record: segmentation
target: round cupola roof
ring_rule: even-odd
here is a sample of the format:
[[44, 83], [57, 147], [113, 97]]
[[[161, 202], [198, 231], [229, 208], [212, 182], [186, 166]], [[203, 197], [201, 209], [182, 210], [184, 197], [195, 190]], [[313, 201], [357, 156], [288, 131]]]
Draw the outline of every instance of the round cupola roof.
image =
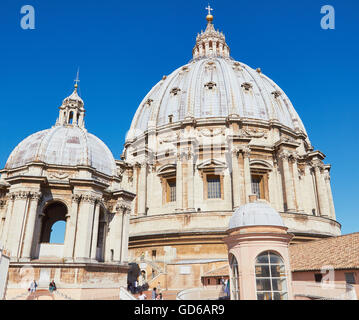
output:
[[259, 68], [255, 70], [243, 63], [233, 60], [230, 56], [230, 49], [226, 42], [224, 34], [215, 29], [211, 18], [208, 22], [206, 30], [198, 34], [193, 52], [193, 59], [187, 64], [177, 69], [168, 76], [164, 76], [162, 80], [153, 87], [140, 104], [134, 117], [126, 139], [128, 141], [139, 136], [150, 128], [158, 128], [169, 123], [181, 122], [189, 117], [197, 119], [210, 118], [225, 118], [231, 115], [236, 115], [243, 119], [252, 119], [264, 121], [275, 121], [295, 131], [300, 131], [306, 134], [305, 128], [300, 118], [286, 94], [276, 83], [262, 73]]
[[243, 205], [236, 209], [234, 213], [230, 219], [228, 230], [233, 229], [241, 227], [252, 226], [276, 226], [285, 227], [282, 219], [279, 213], [269, 205], [266, 201], [262, 200], [258, 200]]
[[75, 90], [69, 97], [65, 98], [60, 108], [60, 114], [55, 126], [49, 129], [37, 132], [24, 139], [12, 152], [5, 166], [5, 169], [13, 169], [21, 167], [33, 162], [42, 162], [49, 165], [70, 166], [87, 166], [92, 167], [101, 173], [111, 176], [116, 175], [116, 164], [113, 155], [107, 146], [97, 137], [86, 130], [84, 123], [84, 116], [85, 112], [83, 100], [79, 96], [77, 92], [77, 86], [75, 86]]

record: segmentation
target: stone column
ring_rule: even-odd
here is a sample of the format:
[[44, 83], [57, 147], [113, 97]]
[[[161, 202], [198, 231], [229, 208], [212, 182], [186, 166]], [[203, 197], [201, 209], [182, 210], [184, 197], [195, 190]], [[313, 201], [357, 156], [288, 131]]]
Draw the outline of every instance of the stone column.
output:
[[330, 174], [328, 170], [325, 170], [325, 185], [326, 183], [328, 197], [330, 210], [330, 218], [334, 220], [336, 220], [336, 217], [334, 204], [331, 187], [330, 178]]
[[245, 198], [246, 203], [249, 202], [249, 197], [252, 193], [251, 181], [250, 162], [250, 148], [247, 146], [246, 146], [242, 148], [243, 157], [244, 161], [244, 172], [245, 192], [246, 195]]
[[313, 214], [313, 208], [315, 211], [315, 215], [319, 215], [318, 200], [317, 202], [316, 196], [317, 192], [315, 190], [315, 182], [313, 178], [311, 167], [310, 163], [306, 162], [304, 170], [304, 187], [305, 205], [305, 209], [307, 214]]
[[96, 197], [92, 194], [88, 193], [81, 196], [81, 203], [78, 215], [78, 221], [76, 234], [75, 253], [75, 259], [80, 262], [88, 262], [90, 259], [91, 242], [93, 223], [94, 214]]
[[233, 197], [233, 205], [234, 209], [239, 207], [241, 203], [240, 198], [241, 198], [240, 191], [241, 186], [240, 183], [240, 176], [238, 154], [238, 149], [233, 147], [232, 152], [232, 183], [233, 193], [232, 191]]
[[289, 166], [289, 158], [290, 154], [286, 149], [279, 154], [279, 158], [282, 160], [282, 164], [284, 179], [284, 185], [285, 195], [287, 206], [287, 211], [295, 211], [294, 194], [293, 179], [290, 173]]
[[138, 185], [138, 214], [141, 215], [146, 215], [146, 201], [147, 181], [147, 164], [148, 163], [144, 162], [140, 164], [139, 182]]
[[120, 259], [121, 263], [124, 263], [128, 261], [128, 251], [129, 235], [129, 219], [131, 210], [131, 206], [129, 205], [124, 205], [122, 208], [123, 212], [122, 215], [122, 225], [121, 246], [121, 255]]
[[152, 207], [152, 203], [156, 203], [156, 199], [154, 199], [153, 195], [153, 191], [155, 187], [155, 174], [156, 170], [155, 165], [151, 163], [148, 167], [148, 179], [147, 184], [148, 186], [146, 191], [147, 195], [146, 197], [147, 201], [147, 207], [150, 208]]
[[195, 210], [194, 205], [194, 182], [193, 163], [193, 155], [191, 149], [188, 151], [187, 158], [187, 189], [188, 205], [188, 209], [189, 211], [193, 211]]
[[1, 238], [3, 229], [5, 223], [6, 215], [6, 205], [7, 201], [3, 194], [0, 191], [0, 240], [1, 242]]
[[99, 222], [100, 208], [100, 202], [98, 199], [95, 205], [95, 211], [93, 227], [92, 233], [91, 252], [91, 260], [94, 261], [96, 260], [97, 243], [98, 239]]
[[296, 203], [298, 212], [303, 212], [303, 206], [299, 181], [299, 177], [298, 168], [297, 164], [298, 156], [295, 152], [291, 157], [293, 172], [294, 183], [295, 195]]
[[111, 228], [112, 236], [111, 238], [113, 242], [112, 244], [113, 252], [113, 262], [120, 263], [121, 261], [122, 242], [123, 234], [123, 213], [124, 209], [121, 203], [116, 208], [116, 212], [113, 218], [113, 220]]
[[20, 248], [21, 240], [23, 235], [24, 221], [26, 213], [27, 213], [29, 192], [25, 191], [15, 192], [15, 200], [13, 210], [13, 214], [9, 231], [12, 230], [9, 232], [7, 246], [10, 251], [11, 257], [12, 259], [16, 258], [16, 261], [19, 257], [20, 253]]
[[330, 215], [330, 211], [329, 204], [326, 187], [324, 179], [322, 172], [323, 168], [323, 164], [318, 160], [319, 161], [314, 160], [312, 164], [314, 168], [315, 176], [317, 188], [319, 207], [320, 211], [320, 215], [324, 217], [329, 217]]
[[177, 156], [176, 173], [176, 211], [181, 211], [183, 208], [183, 190], [182, 192], [183, 187], [183, 183], [182, 178], [183, 180], [182, 169], [182, 162], [181, 155], [180, 152]]
[[71, 261], [73, 260], [75, 244], [75, 240], [77, 225], [77, 221], [79, 204], [81, 197], [81, 196], [77, 194], [73, 194], [72, 197], [71, 212], [67, 215], [65, 236], [64, 247], [64, 255], [65, 261]]
[[9, 229], [13, 213], [14, 197], [14, 193], [10, 193], [8, 196], [8, 206], [7, 206], [5, 222], [2, 232], [1, 239], [1, 243], [7, 250], [7, 241]]
[[30, 261], [32, 257], [32, 253], [31, 251], [33, 246], [35, 225], [36, 221], [37, 215], [38, 204], [41, 197], [41, 193], [39, 192], [30, 192], [30, 204], [28, 216], [26, 226], [25, 232], [24, 243], [22, 251], [22, 261]]

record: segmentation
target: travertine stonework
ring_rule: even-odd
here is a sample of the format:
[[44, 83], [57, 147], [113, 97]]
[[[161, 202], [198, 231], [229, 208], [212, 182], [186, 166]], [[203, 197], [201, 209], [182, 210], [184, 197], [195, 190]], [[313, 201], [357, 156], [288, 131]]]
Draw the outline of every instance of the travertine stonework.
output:
[[[223, 240], [230, 219], [235, 209], [248, 202], [251, 195], [255, 193], [279, 212], [289, 232], [294, 234], [293, 242], [339, 235], [340, 225], [336, 219], [330, 183], [330, 165], [324, 164], [324, 154], [314, 149], [301, 120], [284, 91], [263, 73], [231, 58], [224, 34], [214, 29], [213, 17], [209, 14], [206, 30], [197, 35], [192, 60], [161, 80], [144, 98], [135, 115], [127, 136], [121, 160], [114, 160], [112, 153], [101, 140], [87, 132], [84, 119], [85, 113], [84, 104], [77, 92], [77, 84], [73, 93], [63, 101], [55, 127], [31, 135], [15, 148], [1, 173], [0, 188], [0, 241], [10, 252], [11, 258], [8, 294], [19, 294], [23, 267], [34, 266], [33, 275], [47, 285], [46, 281], [53, 277], [58, 285], [79, 297], [77, 290], [116, 288], [126, 285], [127, 262], [137, 263], [150, 285], [179, 290], [199, 286], [204, 274], [228, 264], [227, 249]], [[58, 221], [66, 221], [65, 244], [49, 244], [52, 225]]]
[[[84, 123], [84, 103], [78, 95], [76, 86], [74, 92], [62, 103], [58, 120], [53, 128], [33, 134], [22, 142], [14, 149], [1, 173], [0, 196], [0, 242], [10, 253], [11, 259], [7, 295], [10, 298], [26, 288], [31, 280], [36, 279], [41, 287], [48, 287], [49, 281], [54, 280], [59, 288], [73, 289], [72, 293], [86, 288], [119, 289], [127, 286], [127, 264], [129, 217], [134, 194], [124, 190], [121, 184], [120, 164], [116, 164], [111, 152], [101, 140], [87, 132]], [[66, 222], [65, 240], [63, 244], [49, 243], [52, 227], [58, 221]]]
[[[126, 140], [123, 156], [126, 165], [124, 179], [128, 189], [138, 195], [132, 205], [129, 246], [131, 260], [140, 263], [152, 285], [156, 285], [156, 278], [163, 274], [172, 279], [178, 276], [166, 267], [176, 263], [186, 264], [196, 269], [189, 274], [199, 273], [194, 265], [210, 259], [227, 260], [227, 252], [222, 239], [233, 211], [247, 202], [255, 187], [253, 183], [258, 180], [258, 195], [280, 213], [289, 232], [294, 233], [294, 242], [340, 234], [340, 225], [336, 220], [330, 184], [330, 165], [323, 164], [324, 154], [313, 148], [302, 122], [284, 91], [258, 69], [254, 70], [248, 66], [232, 59], [223, 33], [216, 31], [209, 15], [206, 30], [197, 36], [192, 60], [161, 80], [148, 94], [141, 103], [134, 117]], [[195, 284], [195, 280], [176, 283], [175, 288], [186, 288]], [[212, 179], [217, 179], [217, 196], [210, 195]]]

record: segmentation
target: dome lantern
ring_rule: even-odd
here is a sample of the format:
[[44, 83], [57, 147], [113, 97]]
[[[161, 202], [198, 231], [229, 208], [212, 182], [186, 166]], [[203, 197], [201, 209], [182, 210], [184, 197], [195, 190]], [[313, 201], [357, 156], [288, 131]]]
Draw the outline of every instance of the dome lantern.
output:
[[193, 59], [196, 59], [204, 57], [230, 57], [230, 50], [225, 40], [225, 37], [223, 33], [215, 30], [213, 23], [213, 15], [211, 14], [212, 8], [209, 6], [205, 9], [208, 10], [208, 15], [206, 16], [207, 24], [206, 30], [197, 35], [196, 44], [193, 50]]
[[79, 96], [77, 92], [79, 79], [79, 72], [77, 72], [77, 76], [75, 80], [74, 90], [72, 94], [63, 100], [63, 102], [60, 108], [59, 117], [55, 125], [66, 126], [68, 125], [73, 126], [77, 126], [83, 128], [85, 127], [84, 117], [85, 115], [84, 103], [80, 96]]

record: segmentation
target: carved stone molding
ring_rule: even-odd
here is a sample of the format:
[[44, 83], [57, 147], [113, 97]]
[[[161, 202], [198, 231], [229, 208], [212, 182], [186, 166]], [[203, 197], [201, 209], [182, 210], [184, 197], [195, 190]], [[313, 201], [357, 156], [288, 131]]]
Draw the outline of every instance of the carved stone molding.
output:
[[247, 82], [243, 82], [245, 83], [242, 83], [241, 87], [245, 89], [245, 91], [248, 91], [253, 87], [251, 83]]
[[181, 137], [181, 133], [179, 132], [173, 132], [167, 135], [159, 137], [159, 142], [160, 144], [165, 143], [169, 143], [178, 141]]
[[181, 90], [180, 88], [176, 87], [175, 87], [171, 89], [170, 92], [172, 96], [176, 96]]
[[325, 181], [330, 182], [331, 178], [329, 172], [327, 171], [325, 171], [324, 177]]
[[74, 175], [67, 172], [61, 171], [57, 172], [48, 172], [49, 178], [55, 179], [58, 180], [64, 180], [69, 178], [73, 176]]
[[311, 162], [311, 166], [315, 169], [319, 169], [320, 171], [324, 169], [324, 165], [322, 161], [318, 159], [313, 160]]
[[239, 71], [243, 71], [242, 67], [241, 67], [240, 63], [236, 62], [234, 62], [233, 65], [233, 70], [238, 72]]
[[244, 158], [250, 158], [251, 152], [251, 148], [248, 146], [243, 146], [239, 148], [239, 150], [243, 155]]
[[14, 192], [11, 194], [13, 197], [13, 199], [18, 200], [23, 200], [28, 198], [29, 196], [29, 192], [27, 191], [16, 191], [18, 192]]
[[276, 99], [280, 96], [281, 96], [282, 93], [279, 91], [277, 90], [270, 93], [274, 96], [275, 100]]
[[205, 69], [208, 71], [212, 71], [216, 69], [216, 66], [214, 61], [210, 60], [205, 66]]
[[116, 212], [122, 212], [123, 214], [130, 213], [131, 211], [131, 205], [127, 203], [123, 202], [121, 202], [116, 205]]
[[41, 200], [42, 194], [41, 192], [30, 192], [29, 195], [30, 199], [34, 200], [38, 202]]
[[211, 90], [215, 88], [217, 85], [215, 82], [211, 81], [209, 82], [208, 82], [204, 85], [207, 89]]
[[238, 157], [239, 153], [241, 152], [241, 148], [237, 147], [232, 147], [231, 152], [233, 156]]
[[200, 136], [207, 137], [212, 137], [222, 135], [224, 135], [224, 129], [222, 128], [217, 128], [213, 129], [203, 128], [198, 130]]
[[91, 204], [95, 204], [97, 202], [101, 200], [101, 198], [90, 194], [82, 194], [81, 197], [81, 201], [86, 202]]
[[80, 203], [79, 202], [81, 198], [81, 195], [77, 194], [72, 194], [72, 202], [76, 203]]
[[289, 150], [284, 150], [282, 151], [278, 154], [278, 157], [283, 160], [289, 160], [289, 159], [291, 156], [291, 152], [287, 151]]
[[240, 135], [243, 136], [251, 138], [263, 138], [261, 137], [267, 138], [267, 133], [263, 131], [255, 129], [241, 129], [240, 131]]

